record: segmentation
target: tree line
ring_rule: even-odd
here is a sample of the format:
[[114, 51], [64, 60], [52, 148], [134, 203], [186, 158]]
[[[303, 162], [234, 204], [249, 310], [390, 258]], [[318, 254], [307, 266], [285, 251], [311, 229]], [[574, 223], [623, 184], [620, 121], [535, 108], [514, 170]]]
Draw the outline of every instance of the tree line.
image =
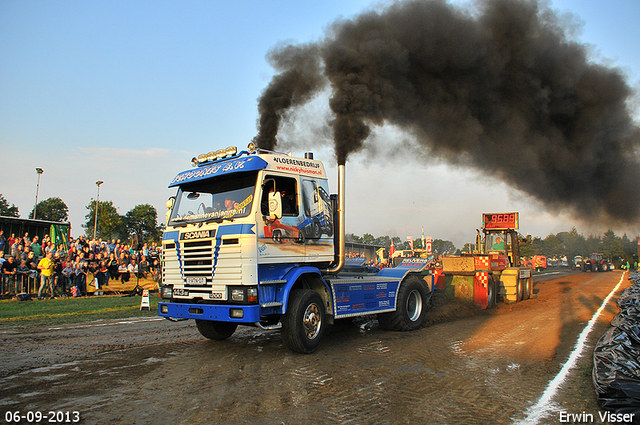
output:
[[[140, 240], [160, 242], [164, 224], [157, 225], [157, 211], [152, 205], [146, 204], [137, 205], [123, 215], [119, 214], [112, 201], [98, 201], [98, 215], [96, 231], [96, 238], [129, 240], [135, 236]], [[59, 197], [52, 197], [37, 203], [27, 218], [59, 222], [67, 222], [69, 209], [65, 202]], [[85, 216], [86, 221], [82, 226], [85, 230], [85, 235], [91, 239], [94, 234], [96, 200], [92, 199], [86, 207], [88, 212]], [[15, 205], [11, 204], [0, 193], [0, 216], [20, 217], [19, 210]]]

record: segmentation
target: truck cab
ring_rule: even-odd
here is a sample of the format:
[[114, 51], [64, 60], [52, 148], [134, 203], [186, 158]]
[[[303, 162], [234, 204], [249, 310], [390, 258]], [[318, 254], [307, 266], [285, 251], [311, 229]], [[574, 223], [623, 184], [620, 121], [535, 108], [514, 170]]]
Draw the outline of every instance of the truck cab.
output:
[[304, 158], [259, 150], [251, 144], [246, 151], [239, 152], [233, 147], [200, 155], [192, 160], [193, 169], [179, 173], [170, 184], [178, 191], [168, 202], [167, 225], [163, 237], [164, 259], [159, 315], [171, 319], [194, 319], [201, 334], [207, 338], [222, 340], [232, 335], [239, 324], [271, 329], [281, 328], [284, 343], [295, 351], [310, 353], [317, 347], [325, 325], [339, 318], [377, 313], [381, 326], [396, 330], [411, 330], [421, 326], [433, 289], [433, 277], [422, 267], [400, 269], [373, 276], [343, 276], [339, 274], [344, 263], [344, 165], [339, 166], [339, 194], [330, 196], [328, 181], [323, 164], [308, 153]]

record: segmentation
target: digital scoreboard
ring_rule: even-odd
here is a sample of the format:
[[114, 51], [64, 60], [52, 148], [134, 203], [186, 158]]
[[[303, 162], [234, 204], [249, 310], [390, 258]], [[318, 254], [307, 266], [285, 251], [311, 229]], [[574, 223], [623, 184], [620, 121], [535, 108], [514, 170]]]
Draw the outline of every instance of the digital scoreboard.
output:
[[488, 230], [500, 230], [519, 229], [519, 212], [512, 212], [510, 213], [483, 213], [482, 220], [482, 228]]

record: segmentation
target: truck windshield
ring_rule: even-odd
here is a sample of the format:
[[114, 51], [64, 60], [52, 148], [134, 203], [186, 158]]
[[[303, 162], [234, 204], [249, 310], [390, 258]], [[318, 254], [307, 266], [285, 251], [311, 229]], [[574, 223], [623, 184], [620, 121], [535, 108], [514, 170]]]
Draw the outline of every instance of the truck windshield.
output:
[[186, 184], [179, 187], [171, 215], [170, 224], [192, 223], [213, 220], [225, 220], [248, 216], [252, 207], [257, 176], [257, 172], [250, 173], [236, 173], [212, 179]]

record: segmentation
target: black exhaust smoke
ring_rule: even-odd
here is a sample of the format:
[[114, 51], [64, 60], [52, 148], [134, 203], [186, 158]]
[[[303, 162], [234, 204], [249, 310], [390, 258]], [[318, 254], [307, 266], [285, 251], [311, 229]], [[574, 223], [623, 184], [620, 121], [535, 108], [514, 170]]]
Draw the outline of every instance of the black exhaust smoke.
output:
[[415, 136], [427, 155], [458, 165], [470, 166], [501, 179], [555, 209], [569, 208], [582, 218], [607, 220], [609, 224], [630, 223], [640, 217], [640, 165], [637, 155], [640, 133], [632, 119], [628, 104], [634, 94], [621, 70], [589, 62], [587, 48], [570, 39], [568, 26], [543, 4], [532, 0], [486, 0], [471, 11], [436, 0], [398, 2], [381, 12], [367, 12], [351, 20], [339, 20], [332, 24], [326, 38], [319, 43], [301, 46], [280, 46], [270, 53], [271, 62], [278, 73], [260, 98], [258, 146], [268, 149], [275, 147], [279, 120], [291, 108], [305, 103], [329, 83], [331, 88], [330, 108], [336, 117], [332, 123], [336, 156], [339, 164], [344, 164], [349, 154], [363, 148], [372, 125], [394, 124]]

